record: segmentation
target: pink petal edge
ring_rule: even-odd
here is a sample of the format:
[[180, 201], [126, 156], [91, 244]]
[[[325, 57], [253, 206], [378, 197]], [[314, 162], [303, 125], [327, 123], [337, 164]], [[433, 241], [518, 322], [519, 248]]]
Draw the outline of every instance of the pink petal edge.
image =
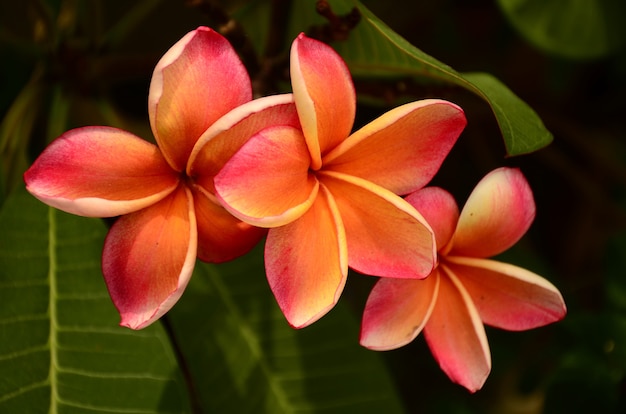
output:
[[441, 264], [438, 269], [441, 278], [437, 302], [429, 320], [424, 329], [425, 338], [434, 356], [441, 368], [453, 382], [460, 384], [473, 393], [482, 388], [491, 370], [491, 357], [488, 343], [484, 327], [479, 315], [469, 295], [458, 278]]
[[197, 230], [191, 191], [182, 185], [176, 192], [156, 205], [132, 214], [123, 216], [113, 225], [106, 238], [103, 252], [102, 265], [104, 277], [111, 297], [121, 316], [120, 325], [135, 329], [141, 329], [151, 324], [167, 312], [180, 298], [191, 277], [195, 264], [197, 248]]
[[[191, 153], [187, 167], [187, 176], [196, 177], [203, 180], [214, 177], [224, 165], [250, 138], [268, 127], [285, 126], [300, 128], [292, 94], [281, 94], [258, 98], [236, 107], [211, 125], [203, 134], [196, 143]], [[211, 190], [214, 185], [204, 185], [207, 190]]]
[[554, 285], [544, 278], [523, 268], [510, 264], [487, 259], [483, 259], [447, 256], [445, 260], [447, 267], [454, 271], [472, 298], [484, 323], [502, 329], [517, 331], [532, 329], [546, 325], [563, 319], [566, 313], [566, 306], [560, 293]]
[[200, 27], [186, 35], [167, 51], [155, 67], [149, 91], [148, 107], [151, 127], [155, 137], [166, 159], [175, 171], [184, 171], [190, 154], [196, 142], [204, 132], [208, 128], [218, 119], [234, 108], [252, 99], [251, 83], [246, 70], [234, 49], [223, 36], [207, 27]]
[[156, 146], [128, 132], [116, 128], [106, 127], [84, 127], [68, 131], [51, 143], [23, 175], [27, 190], [44, 203], [69, 213], [90, 217], [112, 217], [133, 212], [151, 205], [164, 198], [175, 190], [179, 181], [178, 175], [170, 168]]
[[492, 171], [480, 181], [470, 195], [461, 212], [455, 233], [451, 242], [450, 255], [470, 257], [491, 257], [505, 251], [517, 242], [526, 232], [530, 226], [535, 216], [535, 204], [530, 186], [519, 169], [502, 167]]
[[262, 227], [278, 227], [289, 223], [301, 216], [311, 207], [317, 196], [319, 188], [319, 182], [309, 170], [310, 158], [300, 131], [291, 127], [278, 126], [264, 129], [246, 142], [242, 147], [224, 166], [214, 179], [216, 195], [224, 207], [237, 218], [252, 225]]
[[294, 41], [291, 48], [290, 69], [293, 93], [304, 136], [311, 155], [313, 170], [319, 169], [322, 164], [322, 156], [348, 137], [352, 129], [356, 111], [356, 95], [350, 73], [343, 59], [329, 46], [317, 40], [311, 39], [301, 33]]
[[433, 178], [463, 130], [466, 124], [464, 112], [460, 107], [447, 101], [430, 99], [412, 102], [393, 109], [358, 130], [323, 157], [324, 168], [366, 179], [399, 195], [405, 195], [423, 187]]
[[317, 174], [321, 182], [328, 187], [337, 203], [346, 231], [350, 267], [358, 272], [374, 276], [423, 279], [429, 275], [433, 268], [436, 260], [436, 245], [432, 230], [424, 218], [408, 202], [391, 192], [368, 181], [344, 174], [328, 171], [322, 171]]
[[369, 349], [380, 351], [396, 349], [413, 341], [423, 329], [429, 319], [438, 297], [439, 283], [440, 278], [435, 274], [422, 280], [412, 279], [380, 278], [373, 288], [367, 300], [363, 315], [360, 336], [360, 344]]
[[332, 196], [324, 186], [320, 186], [320, 194], [316, 201], [304, 215], [290, 224], [269, 230], [265, 250], [265, 265], [268, 282], [281, 309], [289, 324], [295, 328], [302, 328], [311, 324], [323, 316], [335, 306], [345, 286], [348, 270], [348, 263], [346, 239], [340, 215]]
[[444, 189], [437, 187], [427, 187], [407, 195], [405, 200], [415, 208], [424, 218], [433, 230], [436, 239], [437, 249], [441, 252], [450, 241], [454, 233], [459, 215], [459, 210], [453, 196]]

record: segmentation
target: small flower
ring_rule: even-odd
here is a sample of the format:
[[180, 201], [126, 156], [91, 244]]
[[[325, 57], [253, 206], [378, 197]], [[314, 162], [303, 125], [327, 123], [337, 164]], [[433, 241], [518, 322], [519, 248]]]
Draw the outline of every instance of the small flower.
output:
[[249, 140], [225, 165], [215, 178], [216, 195], [233, 215], [252, 225], [270, 228], [265, 246], [265, 265], [269, 284], [288, 322], [296, 329], [309, 325], [329, 311], [339, 298], [346, 280], [348, 266], [359, 272], [399, 278], [423, 278], [431, 272], [436, 254], [433, 234], [419, 213], [399, 196], [419, 189], [431, 180], [466, 124], [463, 111], [456, 105], [441, 100], [428, 100], [410, 103], [394, 109], [352, 134], [356, 103], [354, 87], [346, 63], [328, 46], [301, 34], [293, 43], [291, 50], [291, 75], [294, 98], [301, 127], [277, 127], [264, 130]]
[[[185, 35], [159, 61], [153, 73], [148, 100], [149, 119], [158, 147], [126, 131], [108, 127], [89, 126], [68, 131], [49, 145], [24, 175], [27, 189], [44, 203], [70, 213], [91, 217], [120, 217], [111, 228], [104, 243], [102, 263], [103, 274], [111, 297], [121, 316], [121, 325], [136, 329], [145, 327], [167, 312], [181, 296], [191, 276], [197, 256], [204, 261], [219, 262], [229, 260], [246, 252], [258, 242], [265, 232], [235, 219], [216, 201], [212, 183], [213, 176], [233, 152], [259, 128], [296, 117], [291, 95], [283, 95], [250, 102], [252, 96], [250, 78], [234, 50], [222, 36], [208, 28], [202, 27]], [[194, 148], [197, 142], [206, 148]], [[210, 137], [212, 144], [206, 145]]]
[[433, 228], [439, 248], [439, 263], [430, 276], [424, 280], [380, 279], [373, 288], [365, 307], [360, 341], [363, 346], [376, 350], [386, 350], [398, 348], [412, 341], [423, 329], [426, 340], [434, 356], [450, 379], [474, 392], [482, 387], [491, 369], [490, 352], [483, 324], [514, 331], [527, 330], [560, 320], [565, 316], [566, 308], [560, 292], [547, 280], [525, 269], [486, 258], [502, 253], [518, 241], [528, 229], [535, 215], [535, 206], [529, 185], [518, 169], [500, 168], [484, 177], [471, 194], [460, 215], [453, 197], [443, 189], [435, 187], [424, 188], [408, 196], [406, 200], [421, 212]]

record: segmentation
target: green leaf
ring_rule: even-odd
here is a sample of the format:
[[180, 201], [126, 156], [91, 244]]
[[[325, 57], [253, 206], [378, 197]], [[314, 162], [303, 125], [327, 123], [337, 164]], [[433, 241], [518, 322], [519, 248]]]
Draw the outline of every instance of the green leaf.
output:
[[542, 121], [534, 111], [509, 89], [496, 78], [488, 73], [463, 73], [464, 79], [470, 82], [476, 88], [475, 93], [490, 103], [505, 140], [508, 155], [518, 155], [530, 153], [540, 149], [549, 144], [553, 138], [552, 134], [546, 129]]
[[626, 27], [623, 22], [626, 15], [626, 3], [621, 0], [498, 0], [499, 6], [513, 27], [533, 45], [551, 54], [574, 59], [587, 59], [605, 57], [617, 51], [626, 44]]
[[449, 83], [460, 86], [477, 95], [490, 105], [500, 127], [508, 155], [513, 156], [532, 152], [542, 148], [552, 142], [552, 136], [534, 110], [533, 110], [502, 83], [492, 76], [484, 73], [459, 73], [447, 65], [426, 54], [412, 45], [392, 30], [356, 0], [342, 0], [343, 3], [350, 2], [361, 10], [362, 20], [355, 30], [351, 32], [349, 41], [334, 44], [338, 52], [344, 57], [354, 76], [408, 75], [432, 81]]
[[258, 248], [249, 255], [232, 262], [216, 266], [199, 263], [183, 298], [169, 313], [168, 317], [193, 380], [198, 403], [205, 412], [228, 413], [386, 413], [399, 413], [403, 411], [394, 387], [378, 353], [366, 350], [358, 345], [358, 322], [341, 300], [336, 308], [316, 323], [302, 330], [292, 329], [287, 323], [269, 289], [263, 270], [262, 248]]
[[23, 191], [16, 191], [7, 201], [0, 213], [0, 342], [0, 413], [80, 413], [99, 412], [122, 413], [178, 413], [190, 411], [183, 380], [177, 368], [177, 362], [164, 331], [159, 323], [143, 331], [135, 332], [117, 326], [118, 316], [109, 298], [101, 275], [100, 264], [101, 248], [106, 229], [101, 221], [73, 216], [47, 207]]

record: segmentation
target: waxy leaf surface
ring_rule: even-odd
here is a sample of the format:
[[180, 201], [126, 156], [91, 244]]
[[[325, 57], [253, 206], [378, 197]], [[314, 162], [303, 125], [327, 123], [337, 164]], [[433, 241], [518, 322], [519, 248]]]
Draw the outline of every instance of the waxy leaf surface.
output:
[[20, 191], [7, 200], [0, 215], [0, 365], [0, 412], [21, 413], [117, 412], [122, 413], [185, 413], [190, 411], [185, 384], [178, 370], [176, 358], [164, 330], [157, 324], [138, 333], [118, 326], [119, 318], [105, 288], [100, 267], [101, 250], [106, 228], [100, 220], [77, 217], [48, 207], [29, 195]]

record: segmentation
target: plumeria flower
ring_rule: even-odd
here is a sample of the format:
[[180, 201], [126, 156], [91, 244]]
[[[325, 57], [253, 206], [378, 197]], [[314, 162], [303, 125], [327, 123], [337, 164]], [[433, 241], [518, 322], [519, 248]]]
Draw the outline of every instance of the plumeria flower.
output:
[[503, 252], [517, 242], [526, 232], [535, 216], [535, 206], [529, 185], [519, 169], [501, 168], [491, 172], [481, 180], [471, 194], [460, 214], [453, 197], [443, 189], [436, 187], [427, 187], [408, 196], [407, 201], [421, 212], [433, 228], [439, 248], [439, 264], [426, 280], [380, 279], [373, 288], [365, 307], [360, 341], [363, 346], [376, 350], [386, 350], [398, 348], [410, 342], [423, 330], [427, 342], [434, 356], [450, 379], [474, 392], [482, 387], [490, 371], [491, 365], [490, 352], [483, 324], [514, 331], [528, 330], [560, 320], [565, 316], [566, 308], [560, 292], [547, 280], [525, 269], [488, 258]]
[[[295, 108], [291, 95], [284, 95], [252, 101], [251, 81], [236, 53], [223, 37], [209, 28], [201, 27], [185, 35], [158, 62], [151, 81], [148, 102], [150, 124], [158, 146], [125, 131], [109, 127], [90, 126], [71, 130], [52, 142], [24, 175], [27, 189], [44, 203], [70, 213], [91, 217], [120, 217], [111, 228], [104, 243], [102, 269], [110, 295], [121, 316], [121, 325], [136, 329], [145, 327], [167, 312], [181, 296], [191, 276], [196, 258], [212, 262], [226, 261], [245, 253], [264, 236], [265, 231], [240, 222], [220, 206], [215, 197], [212, 181], [214, 175], [233, 152], [260, 128], [295, 118]], [[205, 145], [210, 135], [212, 144]]]
[[354, 87], [346, 64], [329, 46], [300, 34], [291, 46], [291, 82], [301, 128], [277, 127], [264, 130], [247, 141], [215, 177], [216, 195], [233, 215], [252, 225], [269, 228], [265, 249], [265, 263], [268, 282], [289, 324], [298, 329], [313, 323], [332, 308], [342, 292], [349, 267], [362, 273], [401, 278], [423, 278], [429, 274], [434, 264], [435, 246], [432, 231], [421, 215], [400, 196], [421, 188], [431, 180], [466, 124], [463, 111], [456, 105], [440, 100], [425, 100], [400, 106], [351, 134], [355, 116], [356, 100]]

